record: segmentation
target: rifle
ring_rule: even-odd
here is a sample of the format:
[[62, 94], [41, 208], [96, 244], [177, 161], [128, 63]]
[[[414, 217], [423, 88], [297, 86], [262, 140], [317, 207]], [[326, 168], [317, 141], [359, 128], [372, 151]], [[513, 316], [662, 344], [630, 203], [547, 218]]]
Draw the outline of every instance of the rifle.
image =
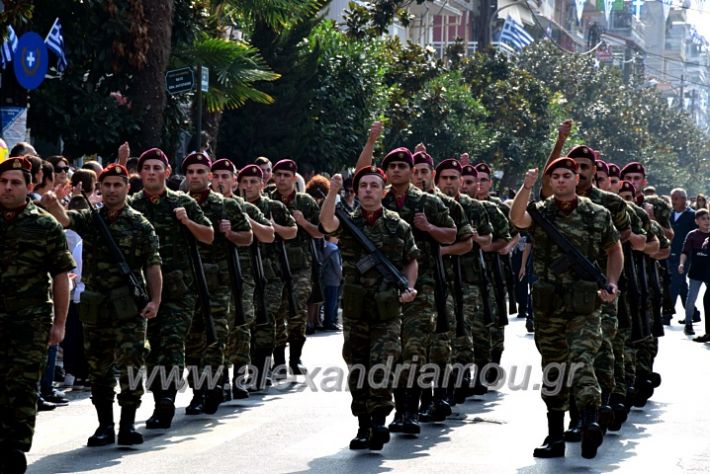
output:
[[204, 273], [204, 269], [197, 245], [197, 241], [193, 235], [185, 226], [178, 222], [180, 228], [184, 239], [188, 242], [189, 248], [189, 255], [196, 281], [197, 290], [200, 307], [205, 325], [206, 339], [208, 347], [215, 344], [217, 340], [214, 323], [211, 312], [210, 303], [210, 297], [206, 278]]
[[288, 306], [289, 318], [294, 318], [297, 314], [297, 307], [293, 285], [293, 278], [284, 240], [279, 236], [277, 235], [274, 242], [278, 253], [280, 268], [281, 279], [285, 287]]
[[483, 250], [479, 248], [478, 251], [479, 262], [481, 269], [481, 275], [482, 281], [480, 287], [482, 303], [484, 323], [487, 327], [491, 327], [494, 323], [492, 315], [492, 310], [490, 306], [490, 295], [489, 291], [490, 285], [490, 280], [488, 277], [488, 272]]
[[311, 293], [308, 300], [308, 304], [318, 304], [324, 302], [324, 297], [321, 286], [320, 279], [322, 263], [321, 251], [318, 247], [324, 241], [321, 239], [309, 238], [309, 247], [311, 255], [312, 265], [311, 277], [312, 285]]
[[250, 251], [251, 265], [254, 272], [254, 279], [255, 289], [254, 293], [255, 309], [256, 314], [255, 321], [255, 325], [264, 325], [269, 323], [265, 300], [265, 294], [266, 280], [264, 270], [260, 244], [255, 238], [250, 247]]
[[451, 258], [454, 279], [453, 284], [454, 291], [453, 293], [456, 324], [456, 337], [463, 337], [466, 335], [465, 331], [464, 302], [462, 285], [463, 279], [460, 257], [457, 255], [452, 255]]
[[149, 297], [142, 281], [131, 269], [122, 252], [112, 235], [105, 220], [101, 216], [99, 211], [91, 202], [85, 192], [81, 192], [89, 207], [92, 219], [96, 227], [107, 245], [112, 258], [118, 266], [119, 273], [121, 274], [129, 288], [137, 307], [141, 311], [149, 301]]
[[662, 302], [661, 287], [658, 272], [658, 267], [655, 260], [647, 256], [648, 264], [651, 265], [650, 270], [650, 288], [652, 291], [651, 295], [652, 313], [652, 327], [651, 332], [654, 337], [660, 337], [664, 336], [664, 331], [662, 313]]
[[[245, 313], [243, 301], [243, 274], [239, 258], [239, 254], [237, 246], [226, 238], [226, 247], [227, 263], [232, 291], [233, 300], [235, 307], [235, 318], [234, 322], [235, 326], [240, 326], [246, 323]], [[223, 208], [223, 219], [229, 219]]]
[[497, 316], [496, 321], [496, 327], [502, 327], [509, 324], [505, 303], [505, 290], [499, 256], [497, 253], [489, 253], [492, 266], [490, 270], [493, 276], [493, 281], [494, 283], [493, 288], [495, 299]]
[[[639, 299], [640, 293], [638, 275], [633, 252], [628, 242], [623, 245], [624, 257], [624, 280], [626, 289], [625, 293], [628, 305], [628, 313], [626, 314], [631, 330], [631, 342], [635, 343], [645, 339], [650, 335], [648, 328], [648, 324], [644, 324], [644, 319], [640, 311], [640, 303]], [[623, 312], [619, 310], [619, 323], [621, 328]]]
[[646, 260], [644, 254], [640, 252], [634, 252], [638, 278], [639, 280], [639, 295], [640, 299], [638, 309], [639, 307], [639, 315], [642, 325], [643, 334], [651, 334], [648, 313], [648, 283], [646, 265]]
[[510, 254], [503, 256], [499, 256], [503, 264], [503, 270], [506, 290], [508, 295], [508, 314], [510, 315], [518, 313], [516, 298], [516, 292], [515, 275], [513, 271], [512, 259]]
[[[436, 312], [437, 314], [435, 331], [438, 335], [449, 331], [448, 314], [446, 302], [448, 295], [448, 289], [446, 281], [446, 274], [442, 257], [440, 251], [440, 244], [429, 235], [420, 231], [416, 231], [417, 236], [422, 240], [428, 240], [430, 248], [431, 255], [434, 262], [434, 292]], [[418, 204], [414, 211], [416, 213], [424, 212], [420, 204]]]

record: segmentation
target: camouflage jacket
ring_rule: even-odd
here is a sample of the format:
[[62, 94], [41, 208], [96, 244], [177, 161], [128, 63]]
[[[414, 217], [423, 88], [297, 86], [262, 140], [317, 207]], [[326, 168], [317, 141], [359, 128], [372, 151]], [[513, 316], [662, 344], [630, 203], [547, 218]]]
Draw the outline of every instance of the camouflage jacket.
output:
[[[579, 196], [577, 207], [567, 215], [559, 211], [553, 196], [534, 204], [543, 215], [547, 217], [574, 246], [593, 263], [602, 261], [606, 254], [606, 250], [619, 241], [619, 234], [613, 225], [610, 212], [603, 207], [593, 203], [587, 198]], [[552, 240], [544, 230], [533, 222], [529, 230], [534, 243], [533, 262], [535, 274], [542, 280], [563, 284], [573, 284], [580, 279], [573, 272], [574, 263], [565, 272], [553, 272], [549, 266], [557, 259], [563, 256], [563, 252]]]
[[654, 219], [665, 229], [671, 228], [670, 218], [672, 210], [671, 205], [665, 200], [659, 196], [654, 195], [644, 197], [641, 205], [643, 206], [643, 203], [647, 203], [653, 205]]
[[515, 227], [511, 225], [510, 220], [509, 222], [510, 207], [506, 204], [498, 197], [489, 195], [485, 201], [494, 203], [505, 217], [507, 222], [508, 227], [511, 238], [513, 238], [518, 235], [518, 231]]
[[[459, 201], [467, 215], [472, 227], [476, 229], [478, 235], [484, 236], [492, 234], [493, 228], [489, 220], [488, 215], [484, 206], [481, 202], [466, 195], [460, 193]], [[461, 260], [462, 268], [466, 281], [470, 283], [476, 283], [480, 281], [479, 277], [481, 270], [479, 255], [480, 247], [476, 242], [474, 242], [472, 251], [462, 256]]]
[[508, 242], [513, 238], [510, 231], [510, 227], [508, 219], [503, 211], [493, 201], [485, 200], [478, 200], [482, 205], [486, 213], [492, 228], [492, 237], [493, 241], [502, 239]]
[[68, 249], [62, 226], [47, 212], [28, 201], [27, 206], [9, 222], [0, 218], [0, 298], [0, 313], [20, 313], [49, 315], [51, 310], [49, 293], [51, 278], [61, 273], [71, 271], [76, 265]]
[[[127, 285], [126, 279], [120, 272], [117, 264], [112, 257], [108, 244], [95, 225], [90, 210], [68, 211], [70, 222], [69, 227], [78, 233], [83, 240], [82, 280], [85, 284], [87, 290], [103, 293]], [[159, 240], [153, 227], [143, 215], [126, 205], [114, 220], [108, 220], [106, 208], [101, 208], [98, 213], [106, 223], [113, 238], [122, 253], [132, 272], [145, 283], [142, 271], [149, 266], [161, 264]]]
[[[250, 203], [258, 208], [267, 219], [272, 218], [276, 224], [289, 227], [297, 224], [286, 206], [279, 201], [271, 199], [262, 195], [257, 201]], [[261, 250], [265, 276], [267, 280], [272, 281], [280, 276], [279, 256], [274, 243], [263, 243], [259, 243]]]
[[460, 203], [455, 199], [437, 190], [435, 195], [441, 199], [448, 209], [449, 213], [455, 224], [457, 229], [456, 242], [464, 241], [473, 236], [473, 228], [465, 211]]
[[616, 228], [619, 232], [623, 232], [630, 228], [630, 220], [627, 209], [626, 203], [621, 197], [616, 194], [604, 191], [593, 186], [587, 191], [585, 197], [589, 198], [592, 202], [606, 208], [611, 213], [613, 222]]
[[643, 229], [643, 234], [645, 234], [648, 242], [652, 241], [654, 236], [652, 231], [650, 218], [644, 209], [637, 205], [631, 202], [627, 202], [628, 207], [636, 216], [640, 224], [641, 229]]
[[[299, 225], [296, 238], [286, 241], [286, 247], [290, 265], [292, 271], [301, 271], [305, 269], [310, 269], [311, 264], [310, 241], [313, 238]], [[313, 225], [318, 226], [320, 209], [314, 198], [305, 193], [294, 192], [288, 198], [284, 199], [277, 190], [271, 194], [270, 198], [279, 201], [283, 203], [291, 214], [297, 210], [302, 212], [305, 219]]]
[[671, 245], [671, 241], [667, 237], [663, 229], [660, 224], [654, 220], [650, 220], [651, 233], [659, 239], [659, 250], [667, 249]]
[[[233, 196], [232, 198], [240, 205], [243, 212], [250, 218], [259, 224], [269, 226], [271, 226], [271, 223], [264, 214], [260, 211], [258, 207], [246, 201], [241, 196]], [[250, 253], [251, 255], [251, 245], [248, 250], [244, 248], [239, 249], [240, 262], [244, 278], [249, 281], [253, 281], [253, 276]], [[258, 240], [254, 236], [254, 243]]]

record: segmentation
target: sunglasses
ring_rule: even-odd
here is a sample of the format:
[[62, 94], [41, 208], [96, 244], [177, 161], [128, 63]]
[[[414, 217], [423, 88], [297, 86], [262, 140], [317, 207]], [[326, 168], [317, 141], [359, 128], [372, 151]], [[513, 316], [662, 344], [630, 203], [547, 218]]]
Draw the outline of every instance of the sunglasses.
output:
[[64, 167], [58, 166], [53, 168], [56, 173], [63, 173], [61, 172], [67, 173], [70, 169], [70, 167], [68, 166]]

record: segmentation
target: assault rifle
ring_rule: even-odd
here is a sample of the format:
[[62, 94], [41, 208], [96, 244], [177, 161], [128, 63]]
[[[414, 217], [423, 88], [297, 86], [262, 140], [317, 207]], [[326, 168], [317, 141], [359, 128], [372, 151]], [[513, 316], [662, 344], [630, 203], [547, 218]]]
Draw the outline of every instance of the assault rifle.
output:
[[209, 291], [202, 261], [197, 245], [197, 241], [193, 234], [182, 224], [178, 223], [185, 239], [188, 243], [189, 247], [189, 255], [196, 281], [197, 291], [200, 308], [205, 326], [206, 339], [208, 347], [215, 344], [217, 340], [213, 318], [211, 312]]
[[462, 289], [463, 278], [460, 257], [457, 255], [451, 255], [451, 262], [453, 270], [454, 282], [453, 288], [454, 308], [456, 323], [456, 337], [465, 337], [465, 326], [463, 288]]

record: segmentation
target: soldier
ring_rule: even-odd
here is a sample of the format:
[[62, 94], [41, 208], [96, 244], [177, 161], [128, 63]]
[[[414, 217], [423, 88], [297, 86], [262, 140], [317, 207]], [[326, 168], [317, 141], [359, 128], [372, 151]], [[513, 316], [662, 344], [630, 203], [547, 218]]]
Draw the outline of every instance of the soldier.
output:
[[103, 204], [98, 216], [105, 222], [116, 245], [141, 285], [147, 283], [150, 302], [135, 301], [129, 282], [112, 254], [111, 245], [98, 229], [92, 210], [65, 211], [52, 191], [44, 195], [41, 202], [64, 227], [73, 229], [82, 237], [84, 247], [82, 273], [82, 280], [85, 285], [79, 310], [79, 317], [83, 324], [85, 347], [91, 382], [91, 398], [98, 416], [99, 427], [87, 443], [88, 447], [102, 446], [115, 443], [113, 405], [116, 382], [114, 370], [118, 370], [121, 389], [118, 399], [121, 411], [118, 439], [118, 445], [142, 444], [144, 437], [134, 429], [135, 415], [144, 392], [142, 385], [129, 384], [129, 370], [140, 370], [145, 363], [145, 334], [148, 320], [157, 316], [161, 298], [162, 280], [158, 237], [146, 218], [126, 204], [129, 187], [129, 173], [122, 165], [111, 164], [102, 171], [98, 178]]
[[289, 343], [289, 368], [294, 375], [305, 375], [305, 369], [301, 364], [301, 356], [306, 337], [307, 311], [307, 302], [311, 292], [311, 272], [310, 239], [323, 237], [318, 230], [318, 218], [319, 208], [315, 200], [307, 194], [296, 191], [296, 181], [297, 165], [293, 160], [285, 159], [274, 164], [273, 170], [276, 189], [269, 197], [285, 204], [298, 226], [297, 237], [286, 242], [288, 261], [292, 275], [292, 288], [296, 314], [290, 314], [287, 292], [288, 288], [284, 287], [283, 300], [277, 316], [274, 355], [274, 366], [285, 365], [285, 345]]
[[146, 361], [146, 366], [155, 405], [154, 413], [146, 422], [146, 429], [170, 428], [175, 409], [174, 403], [185, 367], [185, 343], [196, 305], [195, 283], [189, 251], [189, 239], [193, 238], [207, 245], [214, 240], [214, 230], [195, 200], [181, 192], [176, 192], [166, 188], [166, 181], [171, 172], [167, 156], [157, 147], [144, 152], [139, 158], [138, 167], [144, 188], [128, 198], [129, 205], [144, 215], [153, 226], [160, 241], [160, 253], [162, 260], [163, 288], [160, 308], [157, 317], [148, 321], [147, 336], [151, 349]]
[[23, 473], [27, 467], [25, 454], [31, 447], [37, 410], [37, 389], [47, 358], [47, 346], [61, 343], [63, 338], [69, 302], [69, 273], [76, 265], [69, 252], [62, 227], [51, 216], [28, 199], [31, 176], [31, 163], [23, 157], [12, 157], [0, 163], [0, 239], [3, 249], [0, 259], [0, 272], [2, 279], [0, 290], [0, 345], [3, 349], [0, 374], [0, 472]]
[[[264, 314], [257, 314], [252, 329], [252, 363], [259, 372], [255, 378], [257, 388], [263, 388], [267, 381], [267, 374], [275, 343], [276, 323], [281, 305], [284, 285], [280, 277], [279, 259], [275, 243], [264, 241], [259, 242], [265, 281], [264, 294], [254, 293], [255, 305], [263, 303], [256, 298], [263, 298]], [[243, 195], [245, 200], [258, 208], [263, 214], [269, 218], [274, 231], [280, 239], [287, 241], [296, 237], [298, 230], [298, 226], [286, 207], [282, 202], [268, 198], [262, 193], [264, 184], [262, 171], [257, 165], [248, 165], [239, 172], [238, 179], [239, 188]], [[284, 362], [280, 360], [276, 366], [283, 366]]]
[[[550, 162], [544, 173], [550, 177], [553, 195], [545, 200], [534, 204], [590, 261], [597, 262], [602, 255], [607, 255], [606, 275], [612, 291], [598, 290], [595, 282], [580, 281], [572, 271], [574, 263], [554, 271], [549, 267], [564, 255], [548, 234], [534, 222], [526, 210], [532, 188], [539, 174], [535, 168], [527, 172], [523, 185], [516, 195], [511, 210], [511, 220], [519, 229], [529, 229], [536, 249], [533, 258], [535, 272], [539, 279], [533, 286], [532, 294], [535, 313], [535, 341], [541, 356], [546, 382], [541, 394], [548, 408], [548, 435], [542, 447], [534, 449], [534, 457], [564, 457], [565, 445], [563, 435], [564, 411], [568, 410], [569, 400], [568, 373], [572, 377], [574, 396], [582, 421], [582, 457], [593, 458], [602, 440], [602, 431], [597, 422], [597, 411], [601, 401], [601, 391], [593, 369], [594, 359], [601, 343], [600, 300], [610, 302], [616, 297], [617, 282], [623, 265], [623, 257], [618, 234], [613, 225], [609, 211], [576, 194], [575, 189], [579, 181], [577, 163], [572, 158], [561, 158]], [[559, 384], [549, 391], [553, 383]]]
[[[190, 196], [197, 201], [206, 217], [211, 221], [213, 228], [218, 230], [211, 245], [198, 245], [210, 297], [209, 303], [217, 341], [211, 345], [207, 344], [205, 327], [206, 323], [200, 310], [196, 310], [191, 325], [186, 343], [186, 362], [188, 366], [188, 380], [192, 385], [194, 397], [186, 409], [186, 414], [193, 415], [203, 413], [214, 414], [223, 398], [222, 381], [225, 363], [224, 356], [228, 340], [229, 326], [233, 324], [235, 311], [234, 298], [227, 261], [232, 245], [244, 247], [249, 245], [252, 240], [251, 227], [239, 203], [232, 199], [226, 199], [220, 194], [209, 189], [212, 162], [205, 153], [191, 153], [182, 162], [182, 172], [187, 178]], [[215, 386], [210, 386], [216, 377], [220, 379]], [[208, 387], [204, 386], [203, 381], [207, 381]]]
[[392, 409], [392, 385], [395, 381], [392, 372], [370, 371], [376, 364], [390, 364], [398, 358], [401, 350], [402, 304], [411, 303], [418, 294], [413, 287], [417, 279], [417, 250], [410, 226], [394, 212], [383, 208], [382, 201], [385, 194], [385, 176], [383, 171], [373, 166], [360, 169], [354, 176], [353, 185], [357, 191], [361, 206], [351, 214], [352, 221], [406, 277], [409, 283], [407, 290], [400, 294], [395, 287], [390, 286], [374, 268], [360, 274], [356, 265], [367, 253], [349, 233], [341, 231], [343, 223], [334, 215], [336, 196], [343, 184], [340, 174], [333, 177], [327, 197], [320, 212], [321, 226], [324, 232], [338, 234], [342, 251], [344, 280], [343, 297], [343, 327], [344, 335], [343, 356], [349, 367], [348, 385], [353, 399], [351, 406], [352, 414], [358, 417], [359, 428], [355, 437], [350, 443], [350, 449], [363, 449], [380, 450], [391, 438], [384, 421]]
[[[274, 241], [274, 230], [270, 222], [258, 208], [241, 197], [233, 194], [233, 190], [238, 186], [237, 177], [237, 171], [233, 163], [227, 159], [221, 159], [214, 162], [212, 166], [212, 189], [223, 194], [224, 198], [231, 198], [237, 201], [245, 213], [253, 232], [254, 240], [248, 251], [239, 251], [239, 260], [242, 272], [243, 283], [242, 296], [242, 307], [244, 315], [244, 324], [237, 325], [235, 321], [228, 321], [230, 334], [225, 357], [228, 362], [234, 365], [233, 378], [231, 389], [225, 389], [226, 399], [234, 398], [241, 399], [248, 398], [249, 394], [242, 383], [248, 367], [251, 363], [250, 353], [251, 349], [251, 332], [255, 319], [254, 294], [255, 284], [252, 263], [254, 248], [259, 242], [270, 243]], [[230, 387], [227, 373], [225, 373], [227, 387]]]
[[271, 161], [267, 157], [261, 156], [256, 159], [254, 163], [261, 169], [263, 174], [264, 190], [263, 189], [264, 194], [269, 195], [276, 190], [276, 186], [272, 180], [273, 173]]

